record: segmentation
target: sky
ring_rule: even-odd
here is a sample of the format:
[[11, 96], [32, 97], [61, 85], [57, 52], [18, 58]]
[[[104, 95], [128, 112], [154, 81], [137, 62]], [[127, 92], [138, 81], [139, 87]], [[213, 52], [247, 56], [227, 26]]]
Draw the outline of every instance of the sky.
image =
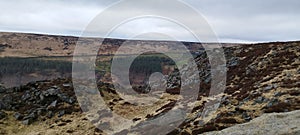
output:
[[[202, 15], [220, 42], [250, 43], [257, 42], [282, 41], [287, 41], [300, 40], [300, 0], [182, 0], [183, 3], [188, 5]], [[15, 32], [36, 33], [60, 35], [66, 35], [81, 36], [85, 29], [97, 15], [105, 11], [114, 4], [121, 2], [117, 0], [39, 0], [0, 0], [0, 32]], [[113, 32], [109, 37], [118, 38], [133, 38], [134, 32], [147, 32], [170, 33], [179, 40], [192, 41], [195, 39], [188, 37], [189, 33], [178, 26], [164, 20], [146, 18], [144, 19], [136, 19], [135, 21], [124, 23], [124, 25], [119, 26], [117, 31]], [[147, 8], [156, 10], [155, 6], [150, 6], [146, 8], [140, 8], [132, 4], [129, 10], [117, 10], [111, 11], [111, 15], [117, 17], [136, 12], [140, 10], [147, 10]], [[181, 16], [185, 19], [193, 21], [194, 16], [180, 9], [157, 9], [158, 10], [170, 10], [170, 14]], [[147, 36], [147, 39], [156, 39], [159, 37], [155, 36]], [[108, 36], [100, 33], [100, 38]], [[196, 31], [201, 29], [194, 29]]]

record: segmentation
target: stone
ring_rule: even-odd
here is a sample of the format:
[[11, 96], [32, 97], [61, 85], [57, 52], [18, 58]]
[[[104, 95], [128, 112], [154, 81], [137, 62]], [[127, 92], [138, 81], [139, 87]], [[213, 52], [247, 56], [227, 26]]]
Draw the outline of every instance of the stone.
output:
[[63, 116], [65, 113], [65, 111], [63, 110], [61, 111], [59, 111], [58, 116], [59, 117]]
[[0, 110], [1, 110], [5, 109], [5, 105], [3, 104], [1, 100], [0, 101]]
[[8, 116], [7, 115], [5, 112], [1, 111], [0, 112], [0, 120]]
[[239, 58], [235, 57], [233, 57], [230, 59], [229, 60], [227, 64], [229, 68], [230, 67], [237, 66], [239, 63]]
[[261, 104], [259, 103], [263, 103], [264, 99], [264, 97], [258, 97], [255, 101], [255, 102]]
[[68, 123], [62, 122], [58, 124], [56, 125], [58, 126], [64, 126]]
[[54, 109], [57, 105], [57, 100], [53, 101], [47, 108], [49, 110]]
[[282, 95], [284, 93], [279, 92], [275, 92], [274, 95], [276, 97], [278, 97]]
[[55, 85], [50, 88], [57, 89], [59, 88], [59, 87]]
[[279, 100], [277, 99], [273, 99], [265, 106], [268, 108], [272, 107], [274, 105], [278, 104]]
[[51, 111], [48, 111], [46, 116], [49, 118], [52, 118], [54, 115], [55, 114]]
[[23, 120], [29, 119], [33, 120], [37, 118], [38, 116], [34, 113], [36, 112], [33, 112], [23, 118]]
[[273, 89], [273, 85], [270, 85], [268, 86], [263, 89], [264, 91], [268, 91]]
[[20, 98], [24, 101], [28, 100], [31, 96], [30, 93], [27, 92]]
[[14, 115], [14, 116], [16, 120], [22, 120], [24, 116], [22, 114], [18, 112], [17, 111]]
[[0, 93], [5, 93], [6, 92], [6, 88], [0, 84]]
[[242, 117], [244, 120], [249, 121], [252, 119], [246, 112], [243, 112]]
[[23, 120], [22, 123], [22, 124], [27, 125], [29, 125], [33, 123], [33, 120], [31, 119], [25, 119], [27, 120]]
[[72, 86], [68, 83], [64, 84], [63, 83], [63, 87], [70, 87]]
[[59, 93], [58, 89], [51, 88], [47, 90], [47, 93], [51, 96], [58, 95]]
[[47, 112], [45, 108], [40, 108], [36, 109], [36, 111], [38, 116], [45, 115]]

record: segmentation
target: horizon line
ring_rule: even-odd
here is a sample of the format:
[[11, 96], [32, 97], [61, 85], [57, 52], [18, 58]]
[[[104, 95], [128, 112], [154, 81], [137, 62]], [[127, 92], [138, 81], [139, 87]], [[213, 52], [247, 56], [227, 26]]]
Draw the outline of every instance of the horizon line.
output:
[[26, 34], [31, 34], [35, 35], [40, 34], [38, 35], [53, 36], [71, 37], [76, 38], [98, 38], [107, 39], [124, 40], [141, 41], [151, 41], [168, 42], [178, 42], [195, 43], [202, 43], [215, 44], [213, 43], [222, 44], [260, 44], [269, 43], [292, 42], [296, 42], [300, 41], [300, 39], [298, 40], [284, 40], [278, 41], [280, 40], [274, 41], [252, 41], [252, 42], [245, 40], [245, 42], [242, 42], [241, 38], [236, 40], [241, 40], [241, 42], [228, 42], [216, 41], [200, 42], [184, 40], [173, 40], [155, 39], [141, 39], [135, 38], [129, 39], [131, 38], [113, 37], [108, 37], [90, 36], [82, 37], [75, 34], [76, 35], [68, 34], [51, 33], [37, 32], [33, 32], [15, 31], [4, 31], [0, 30], [0, 33], [9, 33]]

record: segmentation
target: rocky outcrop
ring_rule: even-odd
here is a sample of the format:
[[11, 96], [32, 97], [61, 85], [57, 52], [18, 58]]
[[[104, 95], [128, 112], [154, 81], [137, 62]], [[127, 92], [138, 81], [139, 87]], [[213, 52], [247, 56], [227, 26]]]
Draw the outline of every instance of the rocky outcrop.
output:
[[298, 110], [299, 111], [295, 111], [284, 113], [277, 113], [265, 114], [261, 116], [250, 121], [249, 123], [241, 124], [219, 131], [205, 133], [202, 135], [243, 135], [245, 134], [250, 135], [248, 134], [257, 135], [276, 135], [274, 134], [283, 135], [296, 135], [300, 134], [300, 122], [299, 124], [300, 116], [300, 111]]
[[[72, 87], [71, 81], [67, 79], [59, 79], [51, 81], [46, 81], [32, 82], [22, 86], [6, 89], [2, 87], [3, 91], [0, 94], [0, 110], [10, 111], [14, 111], [14, 118], [19, 121], [26, 125], [28, 125], [39, 119], [43, 119], [50, 118], [54, 116], [60, 117], [66, 114], [70, 114], [73, 112], [79, 112], [80, 108], [76, 100], [75, 94]], [[4, 113], [1, 113], [0, 118], [4, 118]]]

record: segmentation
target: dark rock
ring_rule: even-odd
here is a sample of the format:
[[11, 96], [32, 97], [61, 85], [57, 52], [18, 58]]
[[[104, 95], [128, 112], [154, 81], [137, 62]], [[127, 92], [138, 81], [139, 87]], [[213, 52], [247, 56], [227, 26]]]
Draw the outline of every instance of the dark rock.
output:
[[44, 96], [47, 96], [45, 97], [50, 96], [55, 96], [59, 94], [59, 90], [57, 89], [51, 88], [47, 90], [42, 92]]
[[72, 98], [71, 98], [65, 94], [58, 94], [58, 97], [63, 101], [70, 104], [72, 104], [76, 101]]
[[0, 100], [0, 110], [2, 110], [6, 108], [4, 103]]
[[6, 88], [4, 87], [0, 84], [0, 93], [5, 93], [6, 92]]
[[246, 67], [246, 75], [249, 75], [250, 73], [254, 73], [257, 69], [258, 68], [254, 65], [248, 65], [250, 66]]
[[270, 102], [265, 106], [268, 108], [272, 107], [274, 105], [272, 104], [274, 103]]
[[12, 109], [13, 99], [14, 98], [10, 95], [3, 95], [5, 96], [1, 99], [3, 100], [0, 100], [0, 108], [3, 109], [9, 110]]
[[273, 99], [265, 106], [268, 108], [269, 108], [279, 103], [279, 100], [277, 99]]
[[10, 95], [5, 95], [2, 99], [3, 102], [7, 104], [11, 104], [13, 101], [13, 97]]
[[277, 87], [277, 84], [272, 84], [268, 86], [263, 89], [264, 91], [268, 91], [274, 89], [278, 88]]
[[15, 119], [18, 120], [22, 120], [24, 116], [22, 114], [18, 112], [14, 114]]
[[206, 76], [204, 81], [207, 85], [210, 81], [211, 82], [212, 77], [211, 77], [210, 73], [208, 76]]
[[30, 99], [31, 96], [29, 92], [27, 92], [20, 98], [24, 101], [25, 101], [29, 99]]
[[255, 101], [255, 102], [260, 104], [261, 102], [262, 104], [265, 98], [263, 97], [258, 97]]
[[8, 116], [7, 115], [5, 112], [1, 111], [0, 112], [0, 120]]
[[54, 115], [55, 114], [51, 111], [48, 111], [46, 116], [49, 118], [52, 118]]
[[137, 121], [141, 120], [141, 118], [134, 118], [133, 120], [134, 122]]
[[243, 112], [242, 117], [244, 120], [249, 121], [252, 119], [246, 112]]
[[68, 123], [62, 122], [57, 125], [58, 126], [64, 126]]
[[29, 125], [34, 122], [33, 121], [32, 119], [25, 119], [27, 120], [23, 120], [22, 123], [22, 124], [27, 125]]
[[282, 95], [284, 93], [279, 92], [275, 92], [274, 95], [276, 97], [278, 97]]
[[76, 99], [72, 97], [67, 101], [67, 103], [72, 104], [76, 102]]
[[35, 111], [38, 113], [36, 114], [40, 116], [41, 115], [45, 115], [47, 112], [45, 108], [39, 108]]
[[61, 111], [59, 111], [58, 116], [59, 117], [63, 116], [64, 114], [65, 116], [65, 111], [63, 110]]
[[59, 89], [59, 87], [55, 85], [50, 88], [56, 89]]
[[74, 132], [74, 131], [70, 129], [65, 132], [70, 134]]
[[29, 119], [33, 120], [37, 118], [38, 117], [35, 112], [32, 112], [32, 113], [24, 117], [23, 120]]
[[232, 57], [232, 58], [228, 60], [227, 65], [229, 67], [237, 66], [239, 63], [239, 58], [235, 57]]
[[268, 98], [264, 98], [263, 101], [264, 102], [268, 102], [270, 100]]

